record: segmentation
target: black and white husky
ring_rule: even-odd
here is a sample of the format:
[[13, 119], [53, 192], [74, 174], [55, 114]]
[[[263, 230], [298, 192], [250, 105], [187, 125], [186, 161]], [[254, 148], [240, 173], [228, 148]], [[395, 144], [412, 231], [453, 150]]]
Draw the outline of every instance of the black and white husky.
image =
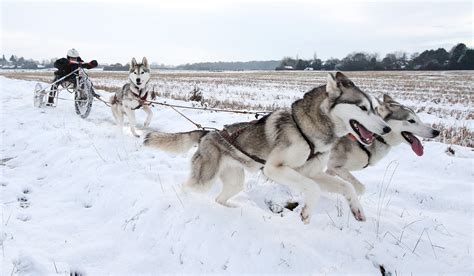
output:
[[135, 130], [136, 122], [134, 110], [141, 108], [148, 114], [144, 123], [144, 127], [148, 127], [151, 121], [153, 114], [149, 105], [148, 101], [155, 99], [155, 95], [153, 91], [149, 91], [148, 87], [148, 83], [150, 79], [150, 68], [146, 57], [143, 57], [142, 62], [138, 64], [134, 57], [131, 62], [128, 79], [128, 83], [123, 86], [122, 89], [110, 98], [111, 109], [115, 119], [121, 130], [123, 129], [123, 118], [125, 114], [128, 118], [131, 130], [131, 132], [137, 137], [139, 137]]
[[339, 139], [334, 145], [331, 151], [327, 172], [332, 175], [336, 175], [353, 184], [354, 187], [358, 194], [364, 193], [365, 187], [361, 182], [350, 173], [350, 171], [362, 170], [370, 165], [374, 165], [389, 153], [391, 148], [405, 142], [410, 145], [415, 154], [419, 156], [423, 155], [423, 147], [420, 141], [415, 135], [427, 138], [434, 138], [438, 136], [440, 132], [423, 123], [413, 110], [395, 101], [388, 95], [384, 95], [382, 101], [379, 101], [376, 111], [390, 127], [392, 131], [386, 135], [379, 137], [369, 146], [362, 144], [349, 136]]
[[390, 128], [375, 112], [370, 98], [342, 73], [338, 72], [334, 75], [329, 74], [326, 85], [315, 88], [305, 94], [303, 98], [293, 103], [290, 110], [278, 110], [258, 120], [226, 126], [223, 131], [209, 131], [201, 130], [179, 133], [169, 133], [153, 132], [146, 135], [144, 144], [173, 152], [184, 152], [190, 149], [193, 145], [198, 144], [198, 148], [191, 161], [191, 175], [184, 187], [206, 191], [218, 177], [223, 183], [221, 194], [215, 199], [218, 203], [228, 206], [228, 200], [244, 189], [244, 170], [255, 171], [262, 169], [264, 174], [273, 181], [296, 188], [302, 191], [305, 197], [305, 206], [302, 211], [301, 218], [305, 223], [309, 223], [312, 212], [322, 190], [342, 194], [347, 200], [354, 216], [358, 220], [365, 220], [365, 216], [355, 191], [351, 184], [324, 172], [332, 145], [338, 138], [351, 133], [363, 144], [370, 144], [377, 134], [381, 135], [390, 132]]

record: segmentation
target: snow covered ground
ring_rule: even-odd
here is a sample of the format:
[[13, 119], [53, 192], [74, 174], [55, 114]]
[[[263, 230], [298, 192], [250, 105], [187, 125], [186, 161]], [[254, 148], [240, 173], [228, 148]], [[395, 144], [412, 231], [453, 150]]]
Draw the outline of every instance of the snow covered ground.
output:
[[[348, 76], [361, 88], [365, 91], [380, 99], [386, 92], [399, 102], [412, 108], [427, 120], [433, 126], [444, 130], [435, 140], [441, 142], [470, 147], [474, 147], [474, 112], [471, 105], [474, 100], [474, 71], [359, 71], [347, 72]], [[311, 88], [324, 84], [327, 76], [327, 72], [321, 71], [224, 71], [220, 72], [173, 70], [153, 70], [149, 85], [159, 96], [179, 100], [189, 100], [192, 90], [199, 89], [202, 93], [205, 104], [211, 107], [233, 109], [274, 110], [278, 108], [287, 107]], [[94, 82], [95, 87], [111, 92], [118, 91], [123, 86], [123, 82], [127, 77], [128, 72], [89, 70], [90, 75]], [[47, 82], [51, 81], [52, 71], [48, 70], [1, 70], [0, 74], [12, 78]]]
[[[179, 186], [187, 178], [189, 161], [193, 151], [177, 156], [142, 146], [142, 140], [132, 136], [127, 127], [121, 135], [114, 123], [109, 107], [95, 101], [90, 117], [84, 120], [75, 115], [72, 102], [61, 101], [57, 108], [39, 109], [32, 107], [34, 82], [0, 77], [1, 125], [0, 171], [0, 199], [2, 220], [0, 225], [1, 275], [25, 275], [64, 274], [72, 270], [92, 275], [179, 273], [346, 273], [380, 274], [380, 266], [394, 275], [447, 273], [473, 275], [473, 185], [474, 153], [471, 148], [455, 147], [455, 156], [445, 154], [447, 145], [435, 142], [425, 143], [425, 156], [417, 157], [406, 144], [399, 146], [377, 165], [354, 174], [367, 185], [367, 193], [360, 198], [368, 220], [362, 223], [354, 220], [345, 201], [339, 196], [328, 194], [322, 198], [309, 225], [304, 225], [299, 218], [300, 205], [294, 212], [287, 210], [280, 214], [272, 213], [264, 202], [270, 200], [276, 203], [289, 199], [302, 200], [300, 195], [268, 180], [262, 175], [247, 175], [246, 190], [233, 199], [238, 208], [227, 208], [213, 202], [219, 187], [206, 194], [183, 194]], [[195, 127], [168, 108], [155, 108], [151, 128], [166, 131], [190, 131]], [[217, 127], [237, 121], [252, 120], [252, 116], [185, 110], [184, 113], [203, 125]], [[139, 110], [137, 116], [141, 125], [145, 116]]]

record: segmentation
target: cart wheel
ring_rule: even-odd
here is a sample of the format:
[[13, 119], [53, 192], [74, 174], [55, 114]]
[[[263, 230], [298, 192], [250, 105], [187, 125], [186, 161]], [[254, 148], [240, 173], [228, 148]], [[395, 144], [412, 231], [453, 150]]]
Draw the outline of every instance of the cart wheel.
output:
[[38, 83], [35, 85], [34, 94], [34, 106], [38, 108], [41, 108], [45, 106], [46, 100], [46, 93], [45, 89], [43, 89], [40, 83]]
[[90, 83], [84, 82], [79, 85], [75, 90], [75, 110], [78, 115], [82, 118], [87, 118], [91, 110], [93, 101], [92, 86], [88, 84]]

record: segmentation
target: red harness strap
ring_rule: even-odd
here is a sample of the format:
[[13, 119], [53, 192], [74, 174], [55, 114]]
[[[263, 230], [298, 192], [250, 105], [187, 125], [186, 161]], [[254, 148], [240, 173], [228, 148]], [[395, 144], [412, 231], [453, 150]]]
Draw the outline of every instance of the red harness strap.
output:
[[133, 95], [139, 99], [139, 101], [145, 101], [147, 100], [148, 92], [146, 92], [141, 98], [140, 95], [135, 93], [132, 91], [131, 91]]
[[[140, 95], [135, 93], [132, 91], [131, 91], [134, 96], [138, 98], [139, 105], [132, 110], [135, 110], [140, 108], [144, 105], [147, 106], [151, 105], [151, 103], [147, 103], [148, 91], [141, 97], [140, 96]], [[152, 91], [152, 99], [155, 99], [154, 94]]]

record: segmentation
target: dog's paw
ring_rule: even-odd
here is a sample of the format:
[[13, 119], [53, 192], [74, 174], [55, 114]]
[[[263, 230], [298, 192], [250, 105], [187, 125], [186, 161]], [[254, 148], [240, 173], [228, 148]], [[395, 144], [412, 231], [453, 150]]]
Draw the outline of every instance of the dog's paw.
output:
[[240, 207], [236, 204], [233, 204], [228, 202], [224, 204], [223, 205], [229, 208], [235, 208]]
[[226, 207], [230, 208], [234, 208], [238, 207], [237, 205], [229, 203], [228, 201], [224, 201], [217, 198], [216, 199], [215, 201], [220, 204]]
[[357, 221], [366, 221], [366, 218], [363, 211], [361, 207], [351, 206], [351, 211], [354, 217]]
[[304, 206], [300, 215], [301, 219], [304, 224], [308, 225], [310, 222], [311, 217], [307, 210], [307, 209], [306, 205], [305, 208]]
[[77, 270], [72, 270], [69, 272], [69, 276], [84, 276], [86, 275], [83, 271]]

